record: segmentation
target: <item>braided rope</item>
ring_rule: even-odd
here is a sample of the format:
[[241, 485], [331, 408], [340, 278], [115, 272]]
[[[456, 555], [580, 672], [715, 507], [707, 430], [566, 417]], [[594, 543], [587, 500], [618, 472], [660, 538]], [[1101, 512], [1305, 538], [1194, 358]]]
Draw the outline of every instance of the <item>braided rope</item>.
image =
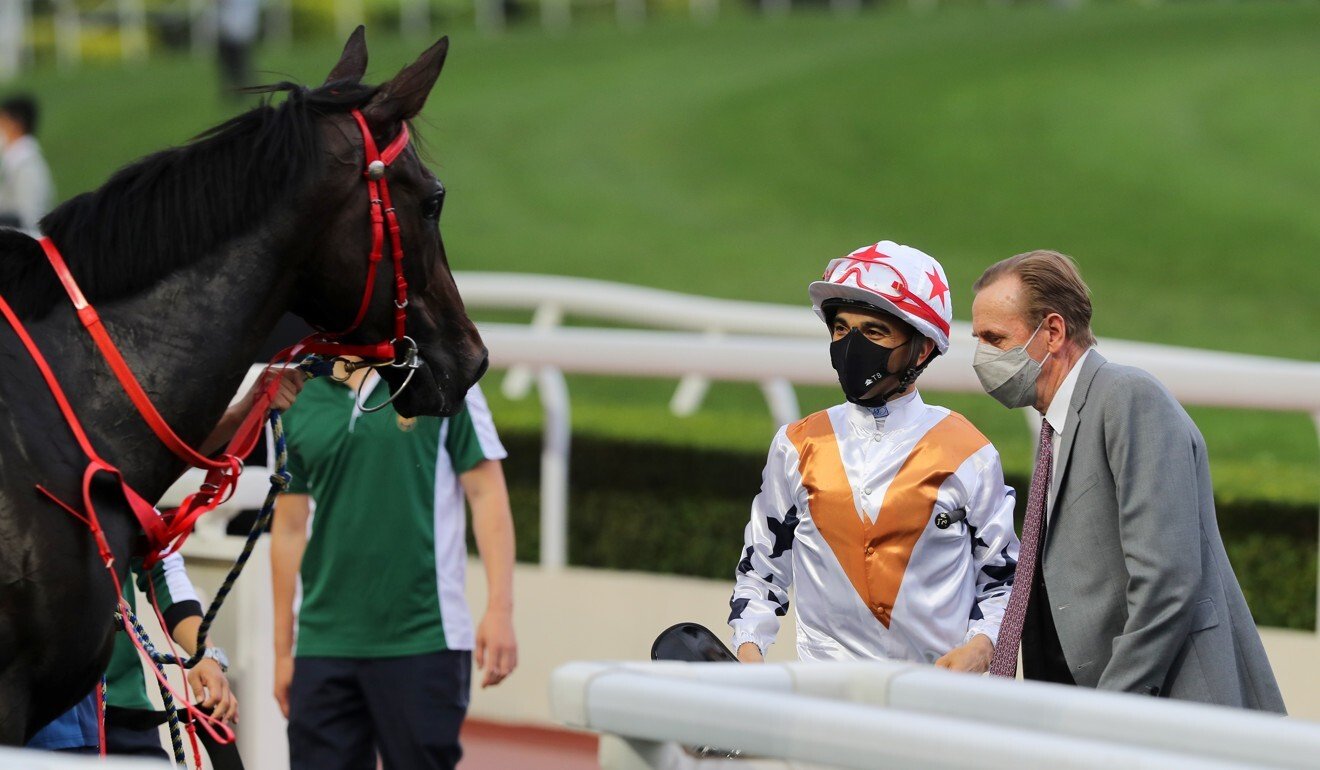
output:
[[[176, 655], [159, 651], [151, 642], [148, 634], [134, 613], [124, 604], [120, 606], [121, 617], [127, 617], [144, 653], [164, 677], [164, 665], [177, 665], [187, 669], [192, 668], [204, 659], [205, 643], [210, 627], [249, 559], [259, 537], [266, 529], [272, 517], [276, 500], [289, 484], [292, 476], [287, 471], [287, 446], [280, 412], [273, 409], [268, 417], [275, 446], [274, 472], [270, 476], [270, 488], [261, 509], [248, 534], [243, 548], [204, 616], [198, 631], [195, 653], [190, 658], [181, 661]], [[164, 709], [167, 715], [175, 762], [181, 766], [187, 766], [180, 726], [179, 708], [168, 688], [163, 683], [159, 685]]]
[[[179, 661], [173, 654], [160, 652], [151, 641], [148, 634], [133, 611], [124, 603], [117, 614], [127, 618], [144, 652], [158, 671], [164, 676], [164, 666], [168, 664], [178, 665]], [[186, 766], [186, 758], [184, 751], [177, 706], [169, 689], [162, 684], [158, 684], [164, 709], [167, 715], [171, 740], [175, 762], [182, 766]]]
[[275, 469], [270, 478], [270, 487], [262, 508], [249, 531], [243, 548], [204, 616], [198, 630], [197, 644], [193, 656], [181, 664], [185, 668], [193, 668], [204, 658], [205, 644], [211, 625], [249, 559], [259, 537], [266, 529], [273, 515], [275, 501], [292, 480], [287, 470], [287, 446], [283, 429], [281, 415], [278, 410], [272, 410], [269, 419], [275, 446]]

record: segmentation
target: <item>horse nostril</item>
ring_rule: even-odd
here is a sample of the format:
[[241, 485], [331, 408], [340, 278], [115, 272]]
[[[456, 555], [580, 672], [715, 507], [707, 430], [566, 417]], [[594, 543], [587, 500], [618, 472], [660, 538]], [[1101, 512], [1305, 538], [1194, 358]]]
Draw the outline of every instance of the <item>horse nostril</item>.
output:
[[482, 359], [473, 378], [473, 382], [479, 381], [488, 369], [489, 365], [489, 355], [484, 353]]

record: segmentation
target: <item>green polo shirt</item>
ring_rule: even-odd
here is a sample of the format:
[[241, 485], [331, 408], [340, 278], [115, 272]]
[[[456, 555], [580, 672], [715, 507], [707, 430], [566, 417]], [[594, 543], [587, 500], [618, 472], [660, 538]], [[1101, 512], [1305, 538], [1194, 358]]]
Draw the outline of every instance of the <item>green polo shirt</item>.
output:
[[[466, 564], [466, 504], [458, 477], [484, 460], [506, 457], [480, 389], [469, 391], [464, 410], [450, 418], [421, 417], [404, 421], [389, 407], [370, 414], [356, 409], [353, 390], [326, 377], [308, 383], [284, 420], [289, 452], [290, 493], [310, 494], [314, 504], [308, 541], [301, 564], [301, 593], [295, 654], [300, 657], [391, 657], [473, 647], [473, 626], [463, 593]], [[385, 402], [389, 391], [373, 373], [364, 384], [364, 400], [368, 408]]]

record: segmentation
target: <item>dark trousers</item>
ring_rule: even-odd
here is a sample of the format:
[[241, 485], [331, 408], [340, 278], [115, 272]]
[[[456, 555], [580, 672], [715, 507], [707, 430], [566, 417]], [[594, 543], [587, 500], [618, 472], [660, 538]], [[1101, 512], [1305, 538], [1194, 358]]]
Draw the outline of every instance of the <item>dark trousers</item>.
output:
[[125, 755], [143, 757], [152, 757], [167, 761], [171, 758], [162, 746], [159, 730], [156, 726], [141, 729], [112, 724], [107, 720], [106, 729], [106, 743], [107, 753], [113, 755]]
[[385, 770], [453, 770], [462, 756], [458, 734], [469, 703], [471, 660], [469, 651], [444, 651], [420, 655], [385, 658], [296, 658], [290, 693], [290, 718], [288, 729], [291, 770], [375, 770], [377, 750]]

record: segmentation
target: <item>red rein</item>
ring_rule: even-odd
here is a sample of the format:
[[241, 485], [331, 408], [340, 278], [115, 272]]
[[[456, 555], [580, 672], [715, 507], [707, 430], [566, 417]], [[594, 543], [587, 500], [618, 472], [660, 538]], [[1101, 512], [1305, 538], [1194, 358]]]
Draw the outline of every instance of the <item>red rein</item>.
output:
[[[37, 490], [87, 526], [115, 586], [116, 596], [122, 596], [122, 589], [113, 569], [114, 559], [92, 501], [91, 484], [98, 473], [109, 474], [118, 484], [145, 534], [144, 566], [148, 568], [180, 548], [198, 518], [230, 498], [243, 467], [241, 458], [247, 456], [260, 438], [265, 417], [278, 389], [279, 378], [269, 377], [223, 454], [214, 459], [202, 455], [177, 436], [152, 403], [69, 270], [56, 245], [48, 238], [41, 238], [40, 245], [70, 299], [81, 323], [88, 331], [137, 411], [162, 443], [189, 466], [207, 471], [205, 483], [169, 515], [163, 514], [129, 486], [118, 469], [100, 457], [92, 445], [69, 400], [44, 355], [7, 301], [0, 295], [0, 310], [33, 360], [88, 461], [82, 480], [82, 512], [39, 484]], [[396, 360], [396, 344], [406, 338], [407, 283], [403, 270], [404, 255], [399, 225], [385, 177], [386, 168], [403, 153], [411, 139], [406, 124], [383, 152], [379, 152], [363, 114], [355, 109], [352, 113], [364, 142], [364, 170], [371, 215], [372, 243], [363, 298], [353, 322], [341, 332], [316, 334], [280, 353], [275, 360], [285, 363], [302, 354], [352, 355], [375, 360]], [[361, 326], [369, 308], [387, 234], [392, 257], [395, 281], [394, 339], [373, 344], [349, 345], [337, 341]], [[190, 714], [219, 741], [233, 740], [230, 728], [195, 710], [188, 698], [180, 698]], [[125, 614], [125, 630], [141, 650]], [[153, 664], [150, 668], [165, 686], [169, 684]]]

